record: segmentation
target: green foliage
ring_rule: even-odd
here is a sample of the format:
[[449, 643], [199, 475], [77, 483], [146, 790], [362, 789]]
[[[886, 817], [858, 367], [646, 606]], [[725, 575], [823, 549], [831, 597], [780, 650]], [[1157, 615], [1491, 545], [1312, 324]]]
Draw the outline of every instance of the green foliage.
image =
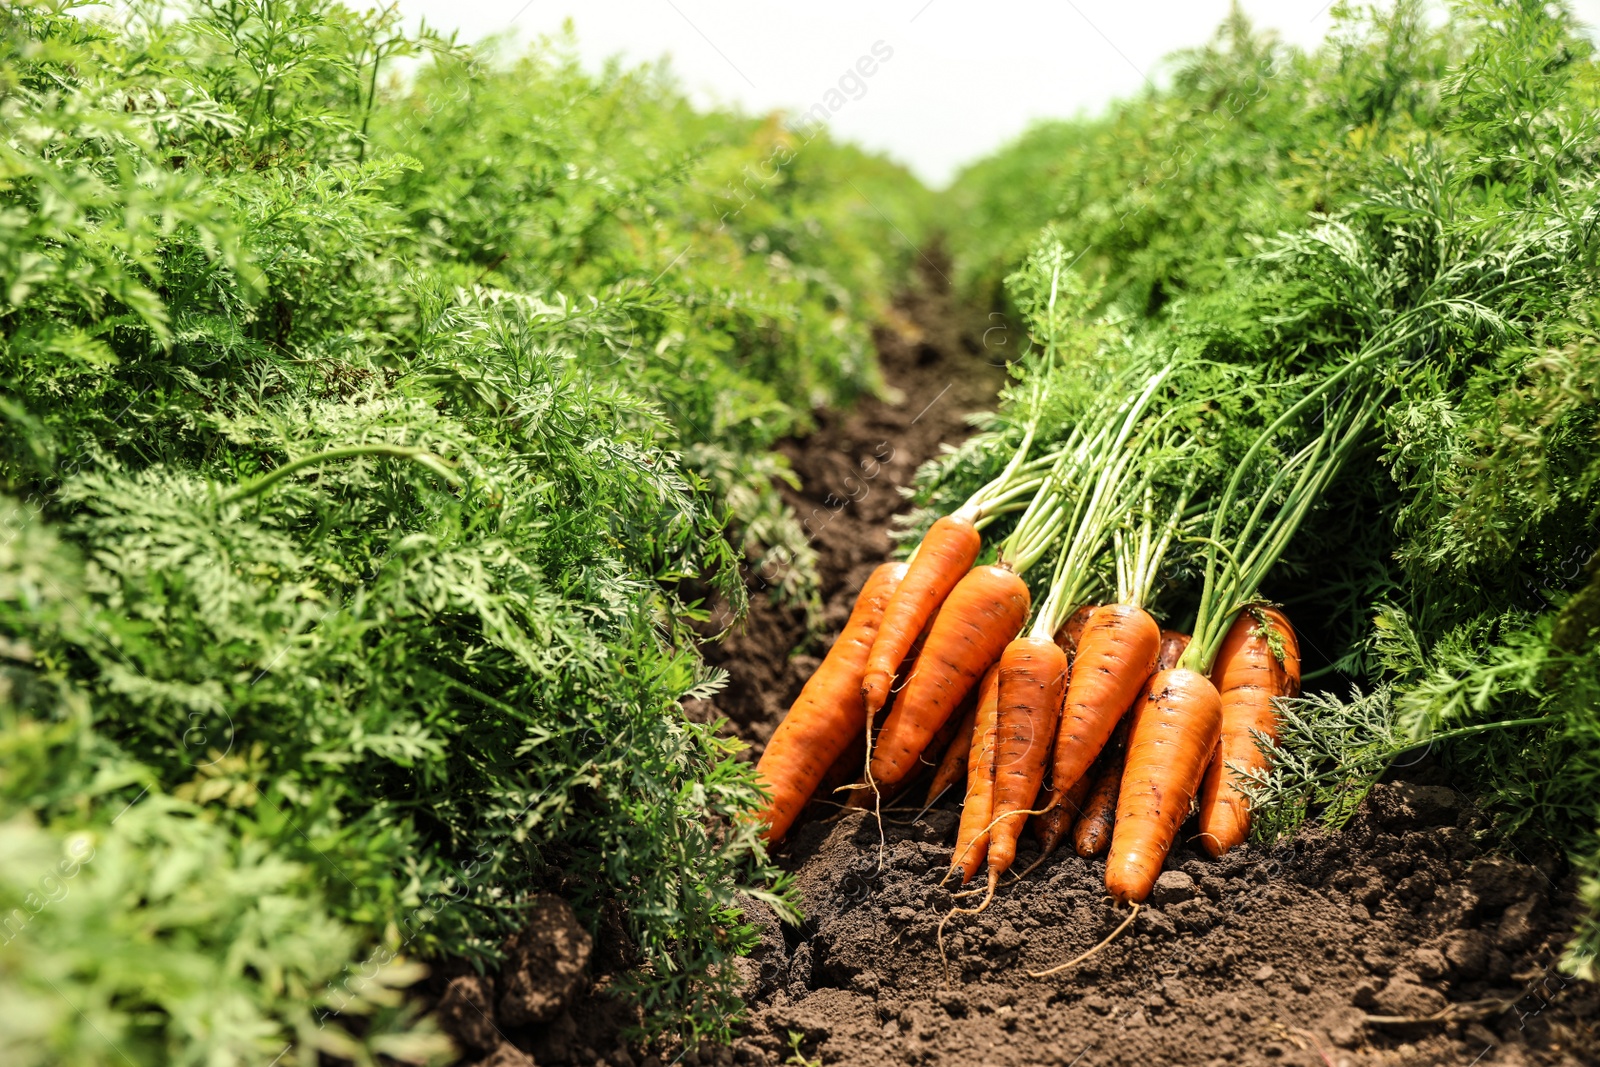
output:
[[[428, 1061], [441, 1047], [399, 1004], [422, 959], [461, 956], [488, 967], [531, 894], [558, 891], [589, 920], [614, 909], [642, 963], [625, 980], [647, 1030], [722, 1035], [737, 1008], [729, 959], [754, 944], [736, 895], [793, 903], [747, 820], [758, 800], [749, 768], [713, 727], [688, 721], [679, 702], [721, 685], [694, 648], [709, 596], [743, 609], [747, 568], [777, 553], [778, 595], [814, 597], [814, 555], [772, 485], [792, 475], [771, 445], [806, 425], [811, 409], [879, 388], [869, 331], [905, 265], [924, 195], [901, 169], [816, 134], [804, 140], [772, 121], [691, 111], [662, 69], [584, 73], [557, 42], [506, 64], [430, 34], [403, 34], [393, 11], [357, 13], [323, 0], [198, 0], [180, 16], [143, 4], [112, 24], [42, 1], [0, 11], [0, 487], [8, 493], [0, 552], [0, 906], [27, 919], [0, 951], [7, 1063], [313, 1063], [318, 1055]], [[93, 846], [59, 897], [34, 910], [29, 895], [75, 841]], [[390, 81], [385, 61], [410, 54], [422, 62], [410, 82]]]
[[[1322, 694], [1289, 706], [1278, 767], [1258, 784], [1266, 809], [1256, 830], [1276, 836], [1313, 814], [1337, 824], [1399, 751], [1425, 743], [1500, 816], [1503, 830], [1565, 851], [1588, 879], [1582, 895], [1593, 902], [1600, 787], [1600, 568], [1600, 460], [1594, 222], [1600, 216], [1598, 74], [1592, 48], [1562, 6], [1515, 0], [1460, 4], [1441, 25], [1405, 0], [1384, 11], [1338, 7], [1338, 29], [1316, 53], [1302, 54], [1254, 33], [1236, 13], [1208, 47], [1176, 57], [1170, 82], [1093, 119], [1043, 125], [961, 176], [950, 193], [958, 267], [969, 290], [998, 305], [997, 284], [1045, 224], [1085, 278], [1077, 288], [1102, 294], [1077, 320], [1113, 324], [1131, 358], [1152, 350], [1207, 370], [1188, 379], [1188, 396], [1214, 398], [1193, 427], [1202, 501], [1286, 403], [1331, 380], [1340, 387], [1265, 443], [1269, 460], [1239, 494], [1249, 507], [1274, 491], [1271, 479], [1350, 397], [1382, 398], [1375, 423], [1271, 572], [1264, 589], [1298, 620], [1312, 678], [1341, 674], [1367, 691], [1346, 701]], [[1571, 945], [1567, 966], [1592, 972], [1600, 912], [1591, 910]], [[924, 494], [979, 474], [968, 452], [924, 473]], [[1036, 321], [1034, 283], [1013, 280], [1004, 307]], [[1180, 626], [1190, 602], [1179, 590], [1163, 607]], [[1021, 413], [1015, 398], [993, 425], [1014, 425]]]
[[1355, 812], [1375, 782], [1404, 748], [1404, 736], [1397, 725], [1390, 692], [1382, 687], [1369, 695], [1354, 689], [1346, 702], [1322, 693], [1278, 704], [1278, 741], [1258, 736], [1258, 744], [1270, 753], [1273, 760], [1266, 771], [1251, 769], [1252, 780], [1245, 787], [1254, 807], [1252, 834], [1269, 841], [1294, 832], [1314, 814], [1323, 825], [1340, 828]]

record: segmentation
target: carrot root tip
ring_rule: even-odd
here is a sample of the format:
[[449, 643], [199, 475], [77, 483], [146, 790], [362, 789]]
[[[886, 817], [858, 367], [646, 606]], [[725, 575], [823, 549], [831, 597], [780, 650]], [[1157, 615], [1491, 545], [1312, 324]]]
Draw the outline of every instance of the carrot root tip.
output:
[[1044, 971], [1028, 972], [1030, 978], [1042, 978], [1049, 977], [1076, 966], [1086, 961], [1107, 947], [1133, 923], [1142, 907], [1140, 903], [1134, 901], [1129, 915], [1115, 930], [1100, 942], [1077, 957]]

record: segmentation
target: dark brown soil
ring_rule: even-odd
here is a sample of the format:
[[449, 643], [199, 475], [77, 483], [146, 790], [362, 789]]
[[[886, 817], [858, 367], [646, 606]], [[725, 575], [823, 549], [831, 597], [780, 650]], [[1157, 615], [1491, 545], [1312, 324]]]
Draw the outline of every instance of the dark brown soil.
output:
[[1216, 862], [1187, 847], [1173, 854], [1151, 901], [1121, 938], [1070, 973], [1040, 980], [1029, 976], [1095, 946], [1126, 916], [1103, 896], [1104, 863], [1059, 853], [1023, 882], [1006, 886], [984, 915], [956, 915], [946, 928], [947, 973], [935, 939], [939, 920], [960, 902], [940, 882], [949, 862], [955, 811], [937, 809], [912, 825], [888, 825], [881, 868], [877, 825], [862, 821], [803, 826], [781, 850], [784, 865], [797, 871], [808, 918], [804, 927], [767, 946], [773, 958], [752, 988], [752, 1025], [736, 1050], [740, 1062], [777, 1063], [798, 1047], [826, 1064], [998, 1064], [1567, 1064], [1600, 1062], [1600, 996], [1594, 986], [1564, 978], [1553, 966], [1571, 922], [1572, 882], [1552, 882], [1550, 870], [1486, 854], [1487, 822], [1448, 787], [1407, 783], [1380, 786], [1351, 825], [1338, 835], [1309, 832], [1276, 851], [1247, 846]]

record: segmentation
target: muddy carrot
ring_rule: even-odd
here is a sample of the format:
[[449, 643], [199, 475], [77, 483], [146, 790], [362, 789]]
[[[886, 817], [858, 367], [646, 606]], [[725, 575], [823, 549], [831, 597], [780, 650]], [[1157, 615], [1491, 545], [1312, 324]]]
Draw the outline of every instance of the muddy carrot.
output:
[[870, 763], [871, 779], [882, 786], [899, 783], [918, 766], [918, 757], [1024, 623], [1032, 600], [1026, 583], [1009, 567], [988, 565], [972, 569], [941, 606], [922, 653], [874, 743]]
[[1093, 781], [1084, 803], [1082, 815], [1073, 829], [1075, 852], [1088, 859], [1102, 853], [1110, 846], [1125, 759], [1129, 717], [1124, 717], [1084, 781]]
[[999, 659], [998, 704], [995, 748], [995, 790], [987, 861], [991, 887], [1015, 861], [1018, 839], [1038, 796], [1056, 731], [1067, 678], [1067, 654], [1047, 635], [1033, 635], [1010, 642]]
[[1201, 782], [1221, 728], [1221, 700], [1215, 688], [1204, 675], [1184, 667], [1156, 673], [1134, 711], [1119, 796], [1115, 828], [1106, 865], [1106, 889], [1118, 902], [1141, 903], [1149, 894]]
[[998, 664], [994, 664], [986, 672], [979, 687], [979, 695], [974, 711], [974, 728], [968, 758], [966, 791], [955, 849], [952, 856], [951, 871], [961, 870], [963, 885], [971, 880], [986, 858], [995, 782], [995, 738], [998, 704]]
[[865, 583], [845, 627], [771, 738], [757, 766], [757, 778], [772, 798], [760, 817], [768, 824], [763, 836], [770, 841], [780, 841], [832, 763], [842, 755], [855, 737], [865, 735], [867, 716], [860, 692], [860, 675], [889, 599], [908, 569], [905, 563], [880, 564]]
[[1050, 783], [1042, 787], [1036, 804], [1043, 811], [1030, 819], [1030, 825], [1041, 850], [1041, 856], [1049, 856], [1057, 849], [1084, 812], [1092, 775], [1084, 775], [1058, 802], [1055, 798], [1055, 791]]
[[1299, 695], [1300, 659], [1295, 631], [1281, 611], [1273, 607], [1250, 607], [1238, 615], [1223, 641], [1211, 677], [1221, 696], [1222, 715], [1221, 736], [1202, 787], [1199, 809], [1200, 843], [1213, 856], [1219, 856], [1243, 842], [1248, 835], [1251, 821], [1249, 799], [1239, 786], [1250, 771], [1266, 771], [1269, 762], [1257, 742], [1257, 733], [1276, 741], [1278, 723], [1273, 699]]
[[881, 625], [872, 644], [860, 684], [868, 713], [873, 715], [888, 702], [894, 677], [919, 634], [955, 587], [971, 569], [981, 546], [981, 537], [972, 520], [958, 513], [935, 520], [925, 536], [895, 593], [885, 607]]

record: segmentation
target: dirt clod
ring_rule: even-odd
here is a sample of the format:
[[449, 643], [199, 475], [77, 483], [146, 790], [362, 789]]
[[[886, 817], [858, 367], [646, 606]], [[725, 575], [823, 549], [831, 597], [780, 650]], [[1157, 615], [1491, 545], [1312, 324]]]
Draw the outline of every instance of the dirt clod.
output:
[[535, 1060], [530, 1055], [508, 1042], [502, 1041], [481, 1063], [481, 1067], [536, 1067]]
[[1178, 903], [1189, 900], [1195, 895], [1196, 889], [1195, 879], [1190, 875], [1181, 871], [1168, 870], [1161, 873], [1156, 882], [1149, 899], [1152, 905], [1161, 906]]
[[552, 896], [540, 897], [529, 911], [528, 925], [508, 941], [499, 983], [498, 1018], [513, 1026], [552, 1021], [562, 1011], [584, 977], [594, 942], [567, 902]]
[[474, 974], [459, 976], [450, 980], [437, 1009], [442, 1026], [462, 1044], [476, 1053], [492, 1052], [502, 1040], [494, 1025], [494, 990], [491, 978]]
[[1448, 1003], [1444, 995], [1437, 990], [1424, 985], [1416, 975], [1409, 972], [1399, 972], [1378, 991], [1373, 999], [1374, 1013], [1386, 1016], [1419, 1018], [1431, 1016], [1444, 1010]]

